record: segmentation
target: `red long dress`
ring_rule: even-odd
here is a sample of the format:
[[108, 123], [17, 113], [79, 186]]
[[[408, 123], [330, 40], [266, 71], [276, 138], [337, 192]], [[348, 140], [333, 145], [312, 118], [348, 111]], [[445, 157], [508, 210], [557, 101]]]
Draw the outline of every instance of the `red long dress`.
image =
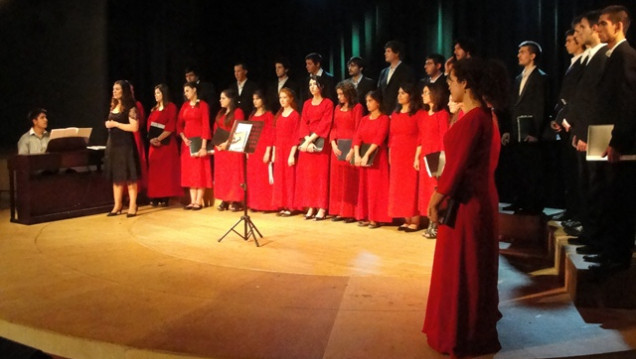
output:
[[171, 132], [168, 143], [157, 146], [150, 145], [148, 156], [148, 197], [153, 198], [180, 196], [182, 195], [182, 189], [180, 185], [180, 168], [178, 148], [175, 135], [177, 116], [177, 108], [173, 103], [169, 103], [161, 110], [154, 110], [151, 112], [147, 122], [147, 130], [150, 131], [150, 124], [154, 122], [165, 125], [164, 131]]
[[[347, 218], [354, 218], [357, 201], [359, 176], [359, 169], [353, 166], [350, 162], [338, 160], [334, 153], [331, 159], [330, 177], [329, 214], [336, 215]], [[363, 110], [361, 104], [356, 104], [350, 111], [341, 111], [341, 105], [336, 106], [334, 113], [334, 118], [333, 125], [330, 136], [330, 142], [340, 139], [347, 139], [352, 140], [361, 118]]]
[[[223, 201], [232, 202], [241, 202], [244, 198], [244, 193], [241, 184], [244, 180], [243, 158], [244, 154], [225, 150], [223, 151], [215, 150], [214, 159], [214, 173], [215, 197]], [[216, 119], [213, 129], [221, 128], [229, 132], [232, 129], [234, 122], [244, 120], [244, 115], [242, 110], [237, 107], [234, 111], [234, 118], [226, 126], [225, 122], [226, 114]]]
[[146, 155], [145, 146], [142, 137], [141, 131], [145, 125], [145, 112], [142, 104], [138, 101], [136, 101], [136, 108], [138, 112], [138, 130], [133, 133], [137, 150], [139, 157], [141, 173], [140, 179], [138, 180], [139, 192], [146, 190], [148, 183], [148, 165]]
[[[188, 146], [182, 141], [181, 152], [181, 187], [197, 188], [213, 188], [210, 160], [210, 156], [198, 157], [192, 157]], [[177, 132], [182, 133], [188, 138], [195, 137], [200, 137], [209, 141], [211, 139], [209, 123], [209, 109], [208, 104], [204, 101], [199, 100], [195, 106], [191, 106], [188, 100], [183, 104], [178, 115]]]
[[426, 154], [443, 151], [443, 138], [449, 126], [450, 116], [449, 112], [444, 109], [430, 115], [424, 111], [419, 119], [419, 145], [421, 145], [419, 179], [419, 192], [418, 196], [419, 202], [419, 210], [421, 215], [427, 215], [429, 201], [437, 185], [437, 179], [429, 176], [427, 172], [424, 157]]
[[358, 198], [356, 210], [356, 219], [361, 220], [366, 219], [376, 222], [391, 222], [392, 218], [388, 214], [389, 170], [386, 143], [389, 130], [389, 117], [386, 115], [382, 115], [375, 119], [370, 119], [369, 115], [363, 117], [353, 139], [353, 145], [358, 147], [361, 143], [374, 144], [378, 145], [377, 152], [373, 165], [368, 167], [360, 167], [359, 177]]
[[297, 136], [300, 119], [299, 113], [294, 110], [286, 117], [281, 114], [274, 122], [274, 182], [272, 198], [272, 205], [277, 209], [284, 209], [295, 210], [294, 199], [296, 176], [296, 165], [292, 166], [288, 166], [288, 160], [292, 147], [298, 145], [298, 140]]
[[454, 228], [443, 225], [439, 226], [434, 258], [429, 295], [423, 332], [427, 334], [428, 344], [437, 351], [459, 357], [466, 356], [477, 356], [498, 351], [500, 347], [497, 333], [496, 324], [501, 315], [498, 309], [498, 247], [497, 234], [498, 196], [495, 186], [494, 175], [499, 153], [499, 130], [489, 111], [482, 108], [475, 108], [467, 113], [450, 128], [443, 139], [446, 152], [446, 163], [438, 184], [438, 192], [460, 201]]
[[247, 175], [248, 195], [247, 204], [249, 208], [257, 210], [268, 211], [277, 209], [272, 204], [272, 199], [273, 185], [269, 183], [269, 163], [264, 163], [263, 160], [267, 147], [273, 146], [273, 114], [269, 111], [260, 116], [252, 115], [249, 121], [259, 121], [264, 123], [263, 128], [254, 153], [249, 154], [247, 165]]
[[318, 105], [312, 105], [312, 99], [307, 100], [303, 106], [300, 124], [297, 137], [299, 142], [301, 138], [314, 133], [325, 140], [325, 145], [322, 151], [318, 152], [299, 152], [296, 176], [295, 201], [296, 207], [302, 208], [307, 207], [328, 209], [329, 173], [329, 164], [331, 148], [327, 143], [333, 115], [333, 104], [330, 99], [324, 98]]
[[413, 166], [415, 158], [416, 149], [418, 145], [418, 119], [421, 114], [417, 113], [411, 115], [408, 113], [395, 112], [391, 115], [388, 146], [390, 149], [390, 172], [388, 206], [388, 214], [392, 217], [412, 217], [419, 214], [417, 197], [418, 189], [418, 173]]

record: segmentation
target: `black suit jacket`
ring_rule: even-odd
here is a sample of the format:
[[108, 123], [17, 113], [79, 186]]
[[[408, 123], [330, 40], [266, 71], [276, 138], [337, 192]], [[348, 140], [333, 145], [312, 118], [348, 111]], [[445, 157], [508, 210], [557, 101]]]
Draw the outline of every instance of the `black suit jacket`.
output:
[[397, 94], [399, 89], [402, 84], [416, 82], [412, 70], [409, 66], [402, 62], [395, 70], [388, 83], [387, 79], [390, 67], [387, 67], [382, 70], [379, 77], [377, 87], [381, 90], [383, 97], [383, 111], [388, 114], [392, 113], [395, 109], [397, 101]]
[[[576, 62], [569, 67], [563, 77], [559, 94], [557, 98], [557, 102], [555, 106], [554, 119], [558, 124], [562, 124], [563, 120], [567, 118], [571, 102], [577, 89], [577, 85], [586, 66], [581, 63], [581, 57]], [[567, 122], [571, 124], [569, 120]]]
[[607, 50], [607, 46], [602, 46], [589, 61], [582, 72], [581, 77], [571, 100], [567, 117], [568, 122], [573, 126], [572, 133], [580, 140], [587, 142], [587, 133], [589, 125], [598, 124], [599, 104], [599, 84], [606, 64], [607, 58], [605, 54]]
[[522, 76], [521, 74], [516, 77], [513, 96], [511, 135], [513, 139], [517, 139], [517, 119], [521, 116], [532, 116], [533, 127], [530, 132], [531, 136], [541, 139], [546, 123], [546, 107], [548, 96], [548, 86], [547, 75], [537, 67], [531, 73], [528, 78], [521, 94], [519, 92]]
[[[270, 111], [275, 114], [280, 108], [279, 96], [278, 89], [278, 78], [271, 83], [267, 90], [267, 104]], [[288, 77], [286, 81], [282, 86], [292, 90], [296, 99], [297, 99], [299, 95], [298, 90], [298, 86], [296, 82], [292, 79]]]
[[243, 87], [242, 91], [240, 95], [238, 95], [238, 86], [236, 80], [228, 87], [233, 90], [234, 90], [237, 95], [237, 107], [241, 108], [244, 113], [245, 118], [247, 119], [251, 113], [253, 109], [253, 94], [258, 88], [257, 82], [247, 79]]
[[[337, 103], [337, 98], [335, 88], [336, 83], [333, 75], [323, 69], [323, 73], [320, 77], [322, 82], [324, 86], [322, 92], [322, 98], [329, 98], [333, 103]], [[301, 85], [300, 91], [301, 95], [298, 105], [302, 108], [302, 106], [306, 100], [312, 97], [311, 93], [309, 91], [309, 86], [310, 76], [307, 76]]]
[[358, 101], [362, 106], [364, 110], [362, 111], [366, 113], [366, 97], [367, 93], [376, 89], [376, 82], [372, 79], [368, 77], [363, 76], [360, 80], [356, 89], [358, 97]]
[[622, 153], [634, 152], [636, 139], [636, 51], [626, 41], [618, 45], [607, 60], [604, 71], [599, 84], [600, 97], [599, 118], [602, 123], [614, 124], [610, 145]]

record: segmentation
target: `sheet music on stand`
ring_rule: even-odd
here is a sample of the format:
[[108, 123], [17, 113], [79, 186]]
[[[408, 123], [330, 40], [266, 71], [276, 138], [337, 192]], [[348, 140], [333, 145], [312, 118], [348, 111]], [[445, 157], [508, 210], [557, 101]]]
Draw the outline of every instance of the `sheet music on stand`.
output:
[[236, 152], [253, 153], [255, 150], [265, 123], [261, 121], [236, 121], [231, 129], [229, 137], [232, 139], [228, 147], [228, 151]]

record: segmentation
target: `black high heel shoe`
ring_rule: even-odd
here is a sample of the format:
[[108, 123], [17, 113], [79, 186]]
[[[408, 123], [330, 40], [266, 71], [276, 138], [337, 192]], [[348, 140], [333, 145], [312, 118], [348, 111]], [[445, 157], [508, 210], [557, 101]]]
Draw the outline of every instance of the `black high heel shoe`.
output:
[[132, 212], [129, 210], [126, 215], [127, 218], [135, 217], [137, 214], [137, 212], [138, 208], [136, 208], [134, 212]]
[[121, 209], [115, 212], [111, 212], [107, 213], [107, 217], [117, 216], [117, 215], [121, 214], [122, 209], [121, 211]]

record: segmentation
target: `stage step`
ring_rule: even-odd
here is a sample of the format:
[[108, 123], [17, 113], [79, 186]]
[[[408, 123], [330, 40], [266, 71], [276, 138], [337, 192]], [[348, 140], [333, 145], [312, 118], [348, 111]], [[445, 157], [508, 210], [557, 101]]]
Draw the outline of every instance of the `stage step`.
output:
[[499, 208], [499, 231], [500, 253], [511, 256], [543, 259], [550, 258], [554, 255], [555, 244], [554, 227], [548, 225], [549, 217], [562, 212], [562, 210], [546, 208], [543, 215], [520, 215], [502, 209], [508, 204], [500, 203]]
[[632, 258], [632, 264], [629, 270], [618, 272], [606, 277], [600, 278], [587, 269], [590, 263], [583, 260], [583, 256], [576, 253], [575, 248], [578, 246], [566, 245], [564, 247], [565, 258], [565, 284], [574, 304], [581, 307], [610, 308], [636, 309], [636, 258]]

